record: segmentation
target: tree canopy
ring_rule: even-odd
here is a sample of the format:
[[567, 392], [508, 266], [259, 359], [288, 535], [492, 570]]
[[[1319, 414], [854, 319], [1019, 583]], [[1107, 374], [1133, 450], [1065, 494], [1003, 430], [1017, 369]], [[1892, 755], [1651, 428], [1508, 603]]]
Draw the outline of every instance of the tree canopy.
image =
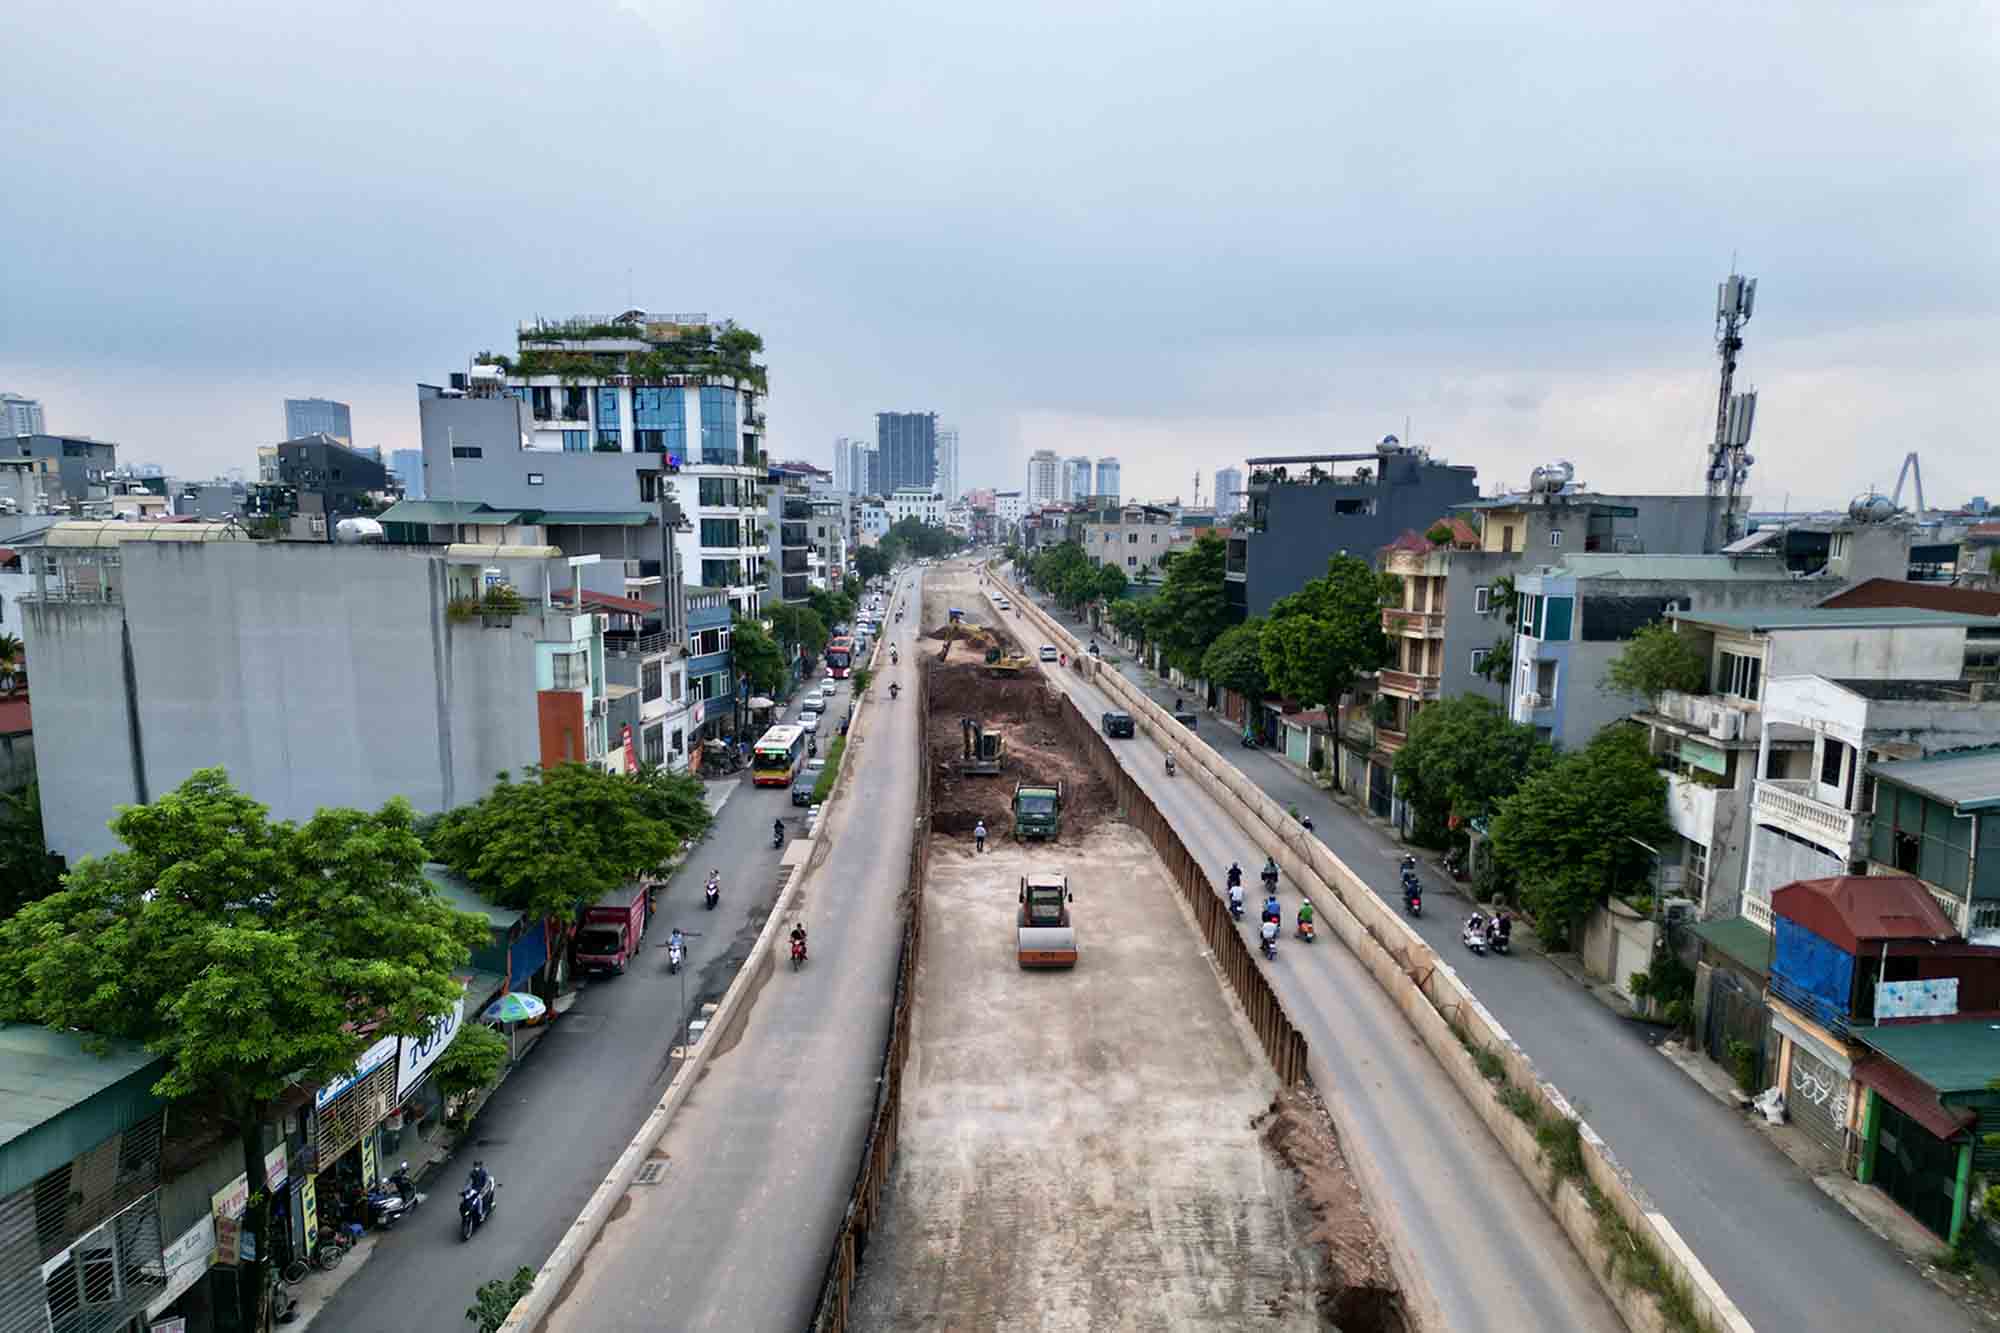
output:
[[31, 782], [18, 792], [0, 793], [0, 919], [11, 915], [23, 904], [37, 900], [54, 891], [59, 885], [58, 863], [47, 851], [44, 839], [38, 784]]
[[1220, 536], [1207, 532], [1187, 547], [1164, 557], [1165, 576], [1159, 590], [1148, 602], [1147, 621], [1151, 639], [1159, 645], [1169, 663], [1187, 675], [1198, 677], [1206, 651], [1238, 617], [1227, 601], [1224, 578], [1226, 545]]
[[1389, 645], [1380, 622], [1386, 582], [1358, 557], [1340, 555], [1330, 559], [1327, 573], [1274, 603], [1260, 637], [1264, 670], [1272, 690], [1308, 706], [1326, 707], [1336, 704], [1358, 675], [1378, 668], [1388, 661]]
[[1606, 667], [1604, 685], [1635, 697], [1649, 700], [1666, 689], [1699, 694], [1706, 683], [1707, 664], [1702, 654], [1663, 620], [1642, 627]]
[[817, 656], [824, 648], [829, 636], [827, 624], [809, 605], [777, 604], [766, 609], [766, 614], [772, 625], [774, 636], [790, 659], [794, 651], [809, 657]]
[[823, 624], [829, 627], [838, 624], [851, 624], [855, 609], [854, 599], [844, 591], [816, 588], [809, 591], [806, 604], [820, 619]]
[[927, 524], [914, 517], [906, 517], [895, 522], [883, 540], [883, 546], [891, 549], [893, 559], [905, 554], [915, 557], [936, 557], [951, 554], [966, 545], [964, 539], [954, 532], [941, 526]]
[[886, 576], [893, 565], [892, 553], [880, 545], [859, 547], [855, 553], [854, 564], [859, 575], [865, 580]]
[[1639, 843], [1657, 846], [1671, 833], [1666, 810], [1666, 779], [1653, 763], [1644, 731], [1622, 723], [1603, 730], [1582, 750], [1567, 754], [1529, 776], [1516, 792], [1500, 801], [1491, 828], [1495, 857], [1518, 881], [1523, 905], [1533, 914], [1540, 936], [1560, 948], [1589, 914], [1612, 894], [1644, 885], [1652, 871], [1652, 857]]
[[[348, 1072], [366, 1046], [384, 1034], [418, 1036], [461, 1001], [462, 986], [452, 975], [490, 934], [485, 918], [458, 912], [436, 894], [421, 873], [426, 857], [407, 802], [394, 799], [376, 812], [326, 808], [302, 825], [270, 820], [266, 808], [233, 788], [222, 769], [204, 769], [150, 805], [122, 807], [112, 825], [124, 849], [77, 864], [61, 888], [0, 924], [0, 1018], [136, 1041], [168, 1062], [154, 1089], [166, 1098], [213, 1100], [236, 1121], [253, 1199], [245, 1230], [261, 1239], [270, 1235], [261, 1132], [271, 1104], [294, 1083], [322, 1084]], [[262, 1297], [261, 1274], [253, 1270], [243, 1288], [252, 1303]]]
[[1491, 817], [1501, 799], [1513, 793], [1527, 776], [1554, 762], [1554, 752], [1530, 727], [1512, 722], [1498, 705], [1481, 696], [1457, 695], [1420, 708], [1409, 728], [1406, 744], [1395, 756], [1395, 775], [1415, 813], [1414, 834], [1417, 841], [1436, 846], [1448, 839], [1453, 818], [1464, 821]]
[[1252, 618], [1223, 632], [1208, 649], [1202, 659], [1200, 677], [1211, 684], [1230, 690], [1253, 701], [1261, 698], [1268, 690], [1262, 655], [1261, 636], [1265, 621], [1259, 618]]
[[503, 905], [541, 917], [573, 918], [579, 908], [630, 880], [659, 872], [684, 842], [704, 831], [710, 821], [697, 778], [653, 770], [637, 775], [610, 773], [588, 765], [566, 764], [544, 769], [524, 769], [516, 780], [506, 776], [481, 800], [446, 813], [430, 835], [437, 858]]
[[731, 659], [733, 670], [750, 684], [753, 691], [772, 696], [782, 689], [786, 676], [786, 661], [776, 642], [759, 622], [738, 616], [732, 622]]

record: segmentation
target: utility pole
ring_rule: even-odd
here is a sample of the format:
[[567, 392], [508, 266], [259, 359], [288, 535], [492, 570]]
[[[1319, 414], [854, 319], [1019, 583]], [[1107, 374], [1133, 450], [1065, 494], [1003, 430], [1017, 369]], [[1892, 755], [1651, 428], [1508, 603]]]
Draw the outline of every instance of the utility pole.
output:
[[1714, 437], [1706, 475], [1708, 501], [1705, 549], [1717, 551], [1735, 539], [1736, 509], [1754, 459], [1747, 452], [1756, 406], [1756, 391], [1736, 395], [1732, 391], [1738, 357], [1744, 344], [1741, 327], [1752, 317], [1757, 280], [1732, 274], [1718, 285], [1716, 313], [1716, 343], [1721, 366]]

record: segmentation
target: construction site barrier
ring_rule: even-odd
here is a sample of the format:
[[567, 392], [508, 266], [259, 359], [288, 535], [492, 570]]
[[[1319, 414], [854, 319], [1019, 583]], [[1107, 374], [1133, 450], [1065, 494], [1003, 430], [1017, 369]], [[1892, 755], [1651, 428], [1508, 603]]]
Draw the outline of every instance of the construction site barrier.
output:
[[880, 1215], [899, 1135], [902, 1081], [909, 1048], [916, 979], [922, 949], [924, 888], [928, 862], [930, 820], [929, 699], [931, 664], [919, 662], [914, 700], [917, 710], [916, 764], [918, 776], [915, 825], [910, 850], [903, 937], [899, 957], [892, 1023], [884, 1055], [876, 1106], [868, 1129], [856, 1181], [836, 1236], [812, 1327], [820, 1333], [843, 1333], [847, 1329], [854, 1286], [871, 1234]]
[[[1499, 1058], [1508, 1086], [1528, 1093], [1538, 1118], [1557, 1117], [1576, 1122], [1584, 1176], [1635, 1240], [1645, 1240], [1684, 1292], [1697, 1322], [1730, 1333], [1751, 1333], [1752, 1325], [1609, 1148], [1556, 1087], [1542, 1079], [1529, 1057], [1432, 947], [1325, 845], [1244, 775], [1113, 668], [1081, 654], [1076, 638], [1015, 585], [1015, 601], [1057, 644], [1068, 642], [1076, 671], [1125, 706], [1141, 729], [1164, 743], [1169, 737], [1185, 757], [1182, 768], [1222, 802], [1248, 831], [1261, 824], [1277, 845], [1275, 856], [1287, 878], [1313, 899], [1322, 921], [1345, 942], [1396, 1005], [1525, 1177], [1546, 1187], [1546, 1167], [1535, 1132], [1498, 1096], [1496, 1085], [1471, 1054], [1472, 1047]], [[1663, 1313], [1647, 1291], [1619, 1280], [1621, 1256], [1576, 1183], [1565, 1179], [1542, 1197], [1603, 1291], [1632, 1329], [1663, 1328]]]
[[1218, 895], [1198, 859], [1190, 853], [1171, 824], [1110, 749], [1106, 740], [1067, 696], [1062, 696], [1061, 719], [1073, 747], [1089, 755], [1094, 768], [1112, 789], [1126, 820], [1147, 836], [1192, 911], [1197, 928], [1233, 990], [1243, 1012], [1283, 1085], [1290, 1086], [1307, 1080], [1307, 1042], [1302, 1032], [1293, 1024], [1255, 955], [1237, 930], [1224, 899]]

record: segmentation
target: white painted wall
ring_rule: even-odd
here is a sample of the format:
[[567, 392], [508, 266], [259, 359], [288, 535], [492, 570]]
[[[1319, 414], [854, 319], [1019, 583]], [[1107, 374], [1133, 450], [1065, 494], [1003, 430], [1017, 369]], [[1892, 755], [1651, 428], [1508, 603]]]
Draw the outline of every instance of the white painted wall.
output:
[[1766, 678], [1812, 674], [1837, 679], [1955, 680], [1963, 675], [1965, 631], [1962, 627], [1914, 627], [1891, 629], [1821, 629], [1772, 632], [1765, 670]]

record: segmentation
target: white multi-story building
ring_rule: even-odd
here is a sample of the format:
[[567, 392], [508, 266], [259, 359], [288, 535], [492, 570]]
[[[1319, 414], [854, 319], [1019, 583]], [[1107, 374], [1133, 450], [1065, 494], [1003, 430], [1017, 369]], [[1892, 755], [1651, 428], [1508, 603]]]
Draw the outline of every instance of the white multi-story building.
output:
[[877, 498], [861, 501], [857, 510], [857, 526], [866, 544], [872, 544], [887, 535], [893, 522], [887, 504]]
[[1027, 466], [1027, 482], [1023, 493], [1027, 508], [1057, 503], [1061, 496], [1062, 482], [1062, 463], [1053, 450], [1043, 449], [1032, 453]]
[[935, 491], [908, 487], [896, 489], [888, 498], [887, 506], [892, 524], [911, 518], [930, 526], [943, 526], [946, 505], [943, 497]]
[[854, 442], [845, 435], [835, 438], [834, 447], [833, 486], [837, 491], [851, 495], [855, 493], [853, 461]]
[[38, 400], [11, 393], [0, 393], [0, 437], [46, 434], [42, 404]]
[[1121, 496], [1120, 467], [1118, 459], [1109, 455], [1098, 459], [1096, 465], [1094, 494], [1112, 504], [1118, 504]]
[[939, 428], [937, 436], [937, 491], [948, 502], [956, 502], [962, 493], [960, 486], [960, 452], [959, 431], [956, 426], [944, 426]]
[[1216, 514], [1219, 521], [1226, 521], [1244, 508], [1244, 475], [1242, 469], [1234, 466], [1217, 469], [1214, 477]]
[[1088, 499], [1092, 494], [1092, 461], [1086, 456], [1074, 456], [1064, 460], [1061, 476], [1061, 493], [1057, 498], [1063, 501], [1080, 502]]
[[1017, 491], [995, 491], [993, 495], [993, 505], [1002, 540], [1011, 540], [1028, 508], [1028, 503], [1024, 493]]

